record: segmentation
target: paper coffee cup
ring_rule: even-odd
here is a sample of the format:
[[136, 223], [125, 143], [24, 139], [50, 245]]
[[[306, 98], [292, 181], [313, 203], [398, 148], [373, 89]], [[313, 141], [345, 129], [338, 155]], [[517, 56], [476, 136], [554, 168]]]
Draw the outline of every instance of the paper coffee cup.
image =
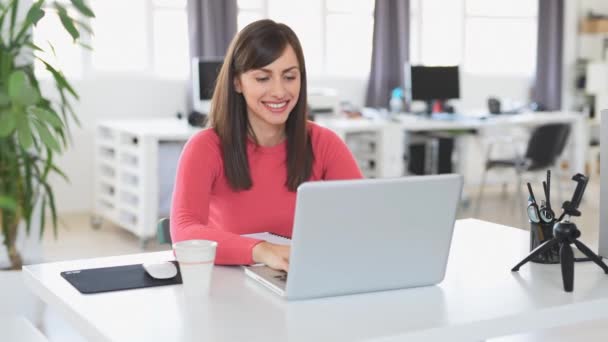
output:
[[179, 264], [185, 294], [189, 296], [204, 296], [208, 295], [216, 252], [217, 242], [206, 240], [185, 240], [173, 244], [173, 249], [177, 260]]

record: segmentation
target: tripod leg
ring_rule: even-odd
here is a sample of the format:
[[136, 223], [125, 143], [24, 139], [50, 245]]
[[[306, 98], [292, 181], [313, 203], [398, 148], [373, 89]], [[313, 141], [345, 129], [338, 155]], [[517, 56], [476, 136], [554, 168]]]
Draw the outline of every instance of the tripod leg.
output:
[[520, 267], [526, 263], [534, 258], [541, 253], [545, 252], [551, 248], [555, 245], [559, 243], [559, 240], [554, 238], [554, 239], [549, 240], [540, 245], [530, 253], [530, 254], [514, 267], [513, 266], [512, 271], [518, 271]]
[[572, 248], [568, 242], [560, 243], [560, 259], [562, 275], [564, 290], [567, 292], [573, 292], [574, 270], [574, 258]]
[[599, 256], [598, 256], [585, 245], [581, 242], [577, 240], [573, 241], [577, 248], [593, 261], [604, 270], [605, 273], [608, 274], [608, 267], [602, 260]]

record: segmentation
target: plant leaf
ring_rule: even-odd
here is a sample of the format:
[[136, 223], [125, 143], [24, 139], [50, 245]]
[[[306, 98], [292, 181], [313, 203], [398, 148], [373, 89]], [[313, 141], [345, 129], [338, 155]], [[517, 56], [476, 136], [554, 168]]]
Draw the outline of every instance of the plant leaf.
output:
[[5, 209], [11, 211], [15, 211], [17, 207], [17, 205], [16, 201], [12, 198], [6, 196], [0, 195], [0, 208]]
[[9, 13], [9, 10], [12, 5], [12, 2], [14, 2], [17, 0], [12, 0], [11, 3], [7, 4], [8, 5], [3, 5], [2, 12], [0, 15], [0, 27], [2, 27], [7, 14]]
[[[25, 158], [23, 165], [24, 174], [22, 174], [22, 181], [24, 189], [21, 200], [21, 204], [23, 211], [23, 217], [26, 223], [26, 233], [29, 235], [31, 224], [32, 215], [35, 198], [33, 188], [34, 190], [33, 181], [34, 183], [34, 178], [32, 174], [32, 169], [35, 169], [35, 165], [36, 161], [32, 158]], [[24, 153], [28, 153], [25, 150]]]
[[6, 92], [0, 90], [0, 107], [2, 107], [6, 106], [10, 104], [10, 98]]
[[9, 79], [8, 90], [8, 94], [14, 103], [20, 104], [25, 106], [32, 105], [38, 102], [40, 98], [38, 91], [35, 87], [33, 87], [26, 73], [22, 70], [16, 70], [11, 73]]
[[85, 22], [74, 19], [73, 20], [75, 24], [77, 24], [78, 27], [84, 30], [88, 33], [92, 35], [93, 35], [93, 29], [86, 23]]
[[57, 166], [53, 165], [52, 164], [51, 168], [54, 172], [60, 176], [68, 183], [70, 183], [70, 181], [66, 174], [60, 169]]
[[93, 19], [95, 16], [92, 10], [87, 6], [83, 0], [71, 0], [71, 2], [78, 11], [82, 14]]
[[79, 32], [75, 26], [73, 20], [68, 14], [66, 9], [62, 6], [55, 2], [55, 6], [58, 12], [57, 13], [63, 26], [67, 32], [71, 35], [74, 41], [76, 41], [80, 36]]
[[14, 32], [18, 10], [19, 1], [14, 1], [9, 5], [10, 9], [10, 15], [9, 36], [9, 42], [11, 41], [14, 36]]
[[55, 48], [54, 47], [50, 41], [47, 41], [48, 44], [51, 49], [51, 51], [54, 57], [57, 57]]
[[30, 42], [26, 42], [28, 43], [25, 43], [25, 45], [33, 49], [34, 50], [42, 52], [44, 52], [44, 50], [38, 46]]
[[0, 138], [2, 137], [6, 137], [12, 133], [16, 127], [17, 123], [16, 117], [12, 111], [6, 111], [0, 112]]
[[41, 8], [44, 2], [43, 0], [39, 0], [39, 1], [32, 5], [32, 6], [29, 10], [26, 16], [26, 20], [23, 25], [27, 27], [29, 22], [35, 26], [40, 19], [44, 17], [45, 13]]
[[61, 152], [61, 149], [56, 139], [51, 133], [45, 125], [35, 120], [34, 119], [33, 123], [36, 128], [41, 139], [45, 146], [57, 152]]
[[48, 71], [50, 71], [59, 87], [67, 89], [76, 99], [79, 99], [79, 96], [63, 76], [61, 72], [52, 67], [50, 64], [45, 61], [41, 59], [38, 59], [42, 61]]
[[59, 117], [53, 112], [47, 110], [43, 108], [33, 106], [29, 106], [26, 110], [28, 114], [34, 115], [41, 120], [49, 124], [55, 128], [63, 128], [63, 123]]
[[77, 44], [84, 48], [88, 50], [91, 50], [92, 52], [93, 48], [91, 45], [90, 45], [80, 42]]
[[54, 195], [50, 186], [47, 182], [43, 182], [41, 185], [45, 188], [45, 193], [47, 198], [49, 202], [51, 213], [52, 221], [54, 231], [56, 235], [57, 223], [57, 216]]
[[22, 147], [26, 150], [31, 147], [33, 143], [33, 139], [31, 131], [27, 117], [20, 117], [17, 124], [18, 138], [20, 143]]
[[46, 209], [46, 197], [43, 196], [42, 200], [41, 209], [40, 220], [41, 218], [40, 227], [41, 227], [40, 232], [39, 238], [42, 238], [45, 229]]

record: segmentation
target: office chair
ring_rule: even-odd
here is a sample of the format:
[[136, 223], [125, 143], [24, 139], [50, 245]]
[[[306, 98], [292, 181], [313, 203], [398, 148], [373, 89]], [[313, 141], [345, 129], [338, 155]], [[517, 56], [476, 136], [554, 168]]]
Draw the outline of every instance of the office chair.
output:
[[[479, 216], [488, 171], [494, 169], [514, 169], [517, 179], [517, 187], [520, 204], [520, 210], [524, 211], [525, 209], [522, 175], [527, 172], [544, 171], [554, 166], [558, 160], [564, 149], [571, 129], [569, 124], [548, 124], [535, 128], [528, 141], [526, 152], [523, 156], [517, 153], [512, 159], [491, 159], [491, 156], [493, 144], [489, 144], [487, 153], [476, 206], [475, 215]], [[557, 180], [557, 186], [558, 202], [561, 198], [561, 188], [559, 180], [559, 168], [555, 168], [555, 173]]]
[[167, 244], [171, 245], [172, 244], [170, 232], [170, 222], [169, 218], [164, 218], [160, 219], [157, 225], [157, 242], [162, 245], [163, 244]]

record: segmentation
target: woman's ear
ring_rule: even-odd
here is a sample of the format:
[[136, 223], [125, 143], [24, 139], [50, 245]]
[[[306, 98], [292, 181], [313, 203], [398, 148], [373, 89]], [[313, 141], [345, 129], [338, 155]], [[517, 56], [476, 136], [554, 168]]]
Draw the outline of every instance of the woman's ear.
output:
[[240, 80], [238, 76], [235, 76], [233, 82], [234, 86], [237, 93], [242, 93], [242, 89]]

